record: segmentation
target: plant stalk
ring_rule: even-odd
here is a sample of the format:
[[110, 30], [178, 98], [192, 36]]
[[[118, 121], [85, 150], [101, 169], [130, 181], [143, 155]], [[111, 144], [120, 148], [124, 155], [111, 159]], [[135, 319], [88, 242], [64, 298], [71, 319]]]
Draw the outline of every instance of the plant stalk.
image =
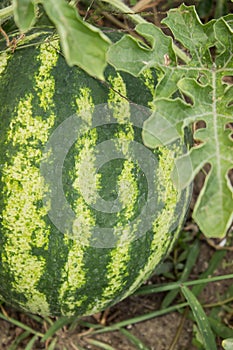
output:
[[[128, 17], [134, 22], [137, 24], [149, 23], [146, 20], [139, 15], [137, 14], [130, 8], [120, 0], [101, 0], [106, 3], [107, 3], [116, 8], [126, 15]], [[173, 42], [173, 48], [176, 54], [181, 60], [187, 64], [191, 61], [190, 57], [175, 44]]]
[[102, 0], [102, 1], [107, 3], [116, 8], [126, 15], [128, 17], [134, 22], [137, 24], [143, 23], [147, 23], [147, 21], [143, 19], [140, 15], [136, 14], [135, 13], [133, 10], [126, 5], [120, 0]]
[[[131, 20], [137, 24], [148, 23], [146, 20], [139, 15], [134, 13], [135, 12], [120, 0], [101, 0], [106, 3], [107, 3], [121, 11], [121, 12], [126, 14]], [[13, 9], [13, 5], [11, 5], [7, 7], [0, 10], [0, 25], [8, 18], [12, 16], [13, 16], [14, 11]], [[180, 58], [187, 64], [190, 60], [190, 58], [180, 49], [174, 44], [173, 46], [174, 50], [179, 58]], [[37, 0], [36, 3], [43, 3], [43, 1], [41, 1]]]

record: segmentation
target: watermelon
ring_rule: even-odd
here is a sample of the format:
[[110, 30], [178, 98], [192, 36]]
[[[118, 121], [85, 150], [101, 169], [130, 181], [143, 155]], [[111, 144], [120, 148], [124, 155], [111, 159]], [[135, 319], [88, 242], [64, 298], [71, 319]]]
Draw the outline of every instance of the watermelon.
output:
[[172, 144], [152, 150], [145, 147], [141, 136], [143, 124], [151, 112], [156, 76], [152, 69], [144, 72], [138, 79], [124, 73], [117, 72], [111, 67], [107, 67], [104, 82], [91, 77], [81, 69], [68, 66], [60, 50], [57, 38], [49, 30], [41, 29], [31, 34], [14, 52], [7, 50], [1, 51], [0, 78], [0, 147], [1, 167], [0, 190], [0, 298], [15, 308], [44, 316], [74, 315], [79, 316], [94, 314], [118, 302], [133, 293], [150, 275], [171, 249], [181, 229], [190, 198], [190, 187], [179, 191], [172, 177], [176, 157], [183, 154], [186, 148], [184, 140], [176, 140]]

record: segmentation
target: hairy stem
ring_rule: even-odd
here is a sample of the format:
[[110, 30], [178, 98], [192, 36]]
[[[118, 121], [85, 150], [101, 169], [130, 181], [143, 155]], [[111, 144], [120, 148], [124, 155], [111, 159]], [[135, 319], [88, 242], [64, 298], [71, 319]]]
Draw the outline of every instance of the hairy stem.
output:
[[126, 5], [120, 0], [102, 0], [102, 1], [107, 3], [121, 11], [123, 13], [128, 17], [134, 22], [137, 24], [143, 23], [147, 23], [147, 21], [143, 19], [140, 15], [134, 13], [134, 11]]
[[[139, 15], [137, 14], [130, 8], [126, 5], [120, 0], [102, 0], [102, 1], [107, 3], [116, 8], [126, 15], [128, 17], [134, 22], [137, 24], [148, 23], [146, 20]], [[187, 64], [190, 60], [189, 56], [177, 46], [177, 45], [173, 43], [173, 48], [176, 54], [181, 60]]]

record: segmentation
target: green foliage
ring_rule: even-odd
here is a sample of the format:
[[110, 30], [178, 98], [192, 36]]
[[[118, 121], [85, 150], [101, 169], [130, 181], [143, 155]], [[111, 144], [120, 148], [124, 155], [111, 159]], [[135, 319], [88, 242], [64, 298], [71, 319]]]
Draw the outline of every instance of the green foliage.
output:
[[212, 331], [210, 327], [208, 319], [202, 307], [197, 299], [194, 295], [187, 287], [183, 286], [182, 285], [181, 289], [191, 308], [194, 315], [196, 321], [198, 325], [199, 331], [201, 335], [202, 341], [206, 350], [217, 350], [217, 349], [214, 336]]
[[34, 1], [32, 0], [13, 0], [14, 16], [15, 21], [17, 25], [21, 30], [22, 32], [26, 31], [31, 28], [34, 23], [35, 23], [36, 15], [36, 5]]
[[203, 18], [210, 17], [208, 16], [214, 15], [214, 18], [218, 18], [227, 14], [228, 13], [229, 1], [230, 0], [219, 0], [215, 1], [211, 0], [199, 0], [197, 4], [197, 11], [200, 17]]
[[76, 9], [68, 4], [63, 0], [43, 0], [43, 5], [48, 15], [57, 28], [67, 63], [70, 65], [77, 65], [84, 69], [91, 75], [97, 76], [100, 79], [104, 80], [103, 72], [107, 65], [106, 58], [106, 52], [111, 42], [108, 37], [104, 35], [101, 31], [87, 23], [84, 22], [79, 15]]
[[[177, 160], [177, 168], [179, 172], [179, 186], [184, 187], [190, 183], [194, 177], [207, 163], [211, 165], [211, 169], [206, 179], [194, 209], [193, 217], [205, 235], [211, 237], [224, 237], [233, 219], [233, 209], [232, 187], [228, 174], [233, 165], [233, 149], [232, 132], [229, 126], [233, 121], [233, 88], [231, 80], [233, 73], [233, 47], [232, 14], [217, 20], [213, 20], [204, 25], [200, 22], [194, 7], [181, 6], [177, 9], [170, 10], [167, 17], [163, 22], [171, 29], [175, 38], [182, 46], [182, 51], [175, 46], [174, 42], [161, 31], [153, 25], [148, 23], [136, 25], [136, 29], [139, 34], [147, 39], [150, 45], [146, 47], [138, 40], [126, 35], [109, 49], [108, 59], [117, 69], [126, 71], [136, 76], [149, 67], [156, 67], [159, 77], [159, 82], [155, 89], [153, 105], [154, 112], [150, 118], [145, 122], [143, 136], [145, 144], [150, 147], [154, 148], [161, 144], [169, 143], [181, 135], [185, 127], [203, 121], [205, 126], [194, 130], [195, 145], [188, 154]], [[188, 171], [187, 166], [189, 160], [192, 165], [192, 171]]]
[[[164, 22], [172, 31], [179, 46], [175, 45], [173, 40], [153, 25], [138, 19], [137, 32], [147, 39], [147, 45], [126, 35], [113, 47], [100, 32], [84, 23], [75, 10], [63, 0], [58, 3], [65, 7], [65, 12], [71, 14], [72, 22], [67, 19], [66, 26], [60, 27], [61, 40], [68, 62], [80, 65], [90, 73], [102, 79], [106, 60], [106, 51], [110, 45], [108, 59], [116, 68], [138, 75], [149, 66], [156, 67], [159, 77], [159, 83], [156, 87], [154, 98], [154, 113], [145, 124], [144, 140], [150, 146], [155, 147], [161, 142], [169, 143], [172, 139], [183, 133], [184, 127], [202, 121], [205, 127], [195, 128], [194, 135], [195, 145], [188, 154], [192, 162], [193, 172], [186, 173], [183, 157], [177, 164], [180, 171], [181, 186], [185, 186], [192, 181], [197, 172], [208, 162], [211, 168], [194, 209], [194, 218], [206, 235], [220, 237], [225, 235], [232, 221], [232, 187], [227, 173], [233, 166], [233, 155], [231, 132], [229, 126], [233, 121], [232, 94], [233, 90], [232, 85], [233, 68], [232, 53], [233, 49], [232, 28], [233, 15], [229, 15], [202, 25], [193, 7], [182, 6], [178, 9], [171, 10]], [[204, 341], [201, 334], [208, 324], [206, 349], [216, 347], [211, 335], [224, 339], [222, 343], [223, 350], [231, 350], [233, 346], [233, 331], [221, 322], [221, 314], [232, 297], [233, 290], [231, 286], [228, 292], [220, 298], [218, 305], [211, 308], [210, 316], [206, 316], [197, 297], [206, 285], [211, 282], [232, 279], [233, 275], [210, 277], [221, 263], [225, 253], [224, 251], [217, 251], [213, 256], [206, 271], [195, 280], [188, 280], [189, 274], [197, 258], [196, 244], [190, 246], [190, 252], [194, 251], [194, 256], [187, 259], [183, 270], [176, 283], [167, 283], [160, 286], [149, 285], [141, 288], [136, 294], [158, 293], [168, 291], [164, 299], [164, 308], [105, 327], [94, 324], [83, 323], [90, 331], [89, 336], [100, 333], [119, 330], [141, 349], [144, 345], [127, 331], [124, 327], [177, 310], [181, 311], [188, 305], [193, 308], [196, 322], [197, 341], [201, 340], [202, 346]], [[47, 326], [44, 333], [39, 332], [0, 312], [0, 317], [25, 330], [17, 338], [10, 349], [16, 349], [21, 342], [31, 334], [27, 349], [31, 349], [37, 338], [50, 342], [49, 350], [55, 347], [58, 337], [58, 331], [75, 323], [74, 319], [63, 318], [56, 320], [40, 320]], [[89, 33], [89, 38], [98, 36], [100, 52], [103, 48], [104, 54], [98, 58], [98, 68], [94, 57], [84, 66], [75, 55], [83, 43], [82, 49], [84, 56], [86, 51], [90, 53], [93, 41], [75, 40], [74, 49], [65, 46], [67, 35], [82, 35], [83, 31]], [[26, 30], [34, 21], [35, 7], [36, 1], [13, 1], [17, 5], [14, 10], [15, 18], [21, 30]], [[59, 27], [62, 15], [58, 6], [55, 18], [53, 11], [54, 1], [43, 1], [47, 11], [56, 26]], [[188, 302], [169, 306], [178, 292], [181, 283], [186, 287], [181, 288]], [[212, 1], [199, 1], [198, 11], [200, 16], [207, 15]], [[215, 18], [224, 14], [224, 1], [216, 1]], [[13, 9], [0, 10], [0, 21], [9, 16]], [[23, 9], [21, 6], [28, 6], [29, 18], [22, 18]], [[156, 138], [150, 136], [158, 131]], [[192, 286], [192, 291], [187, 290], [187, 286]], [[165, 131], [160, 133], [163, 126]], [[96, 346], [102, 347], [100, 342]]]
[[64, 0], [47, 0], [43, 1], [29, 0], [14, 0], [12, 5], [1, 10], [0, 11], [0, 23], [14, 13], [14, 19], [21, 32], [26, 32], [33, 26], [37, 18], [38, 4], [41, 3], [50, 19], [54, 24], [59, 34], [61, 43], [66, 60], [70, 66], [77, 65], [82, 68], [91, 75], [103, 80], [105, 79], [103, 73], [107, 65], [106, 54], [108, 48], [111, 42], [105, 34], [97, 28], [84, 21], [79, 15], [76, 8]]
[[230, 339], [225, 339], [222, 343], [222, 345], [224, 349], [225, 350], [231, 350], [233, 347], [233, 338], [228, 338]]

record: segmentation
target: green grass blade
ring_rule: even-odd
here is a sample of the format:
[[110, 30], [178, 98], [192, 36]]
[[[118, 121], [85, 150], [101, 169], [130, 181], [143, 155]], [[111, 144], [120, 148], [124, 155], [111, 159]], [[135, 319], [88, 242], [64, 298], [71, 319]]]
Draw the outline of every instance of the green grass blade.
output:
[[74, 320], [70, 320], [72, 321], [67, 325], [69, 332], [72, 332], [79, 326], [80, 322], [80, 318], [76, 317], [75, 318]]
[[88, 328], [98, 329], [102, 329], [103, 327], [102, 325], [98, 324], [93, 324], [89, 322], [85, 321], [81, 319], [80, 318], [79, 323], [80, 325]]
[[33, 349], [33, 346], [38, 339], [38, 336], [36, 335], [34, 335], [28, 343], [26, 347], [25, 346], [25, 350], [29, 350]]
[[28, 331], [24, 331], [26, 332], [21, 333], [11, 344], [8, 350], [17, 350], [18, 348], [18, 346], [22, 340], [26, 339], [31, 333]]
[[208, 277], [212, 275], [216, 269], [217, 268], [219, 267], [222, 260], [226, 254], [226, 251], [224, 250], [219, 250], [214, 253], [208, 265], [208, 268], [199, 276], [198, 277], [199, 280], [202, 279], [208, 278], [208, 280], [210, 282], [195, 285], [192, 289], [192, 293], [196, 296], [200, 294], [201, 292], [205, 287], [207, 283], [211, 282], [211, 278], [209, 278]]
[[[191, 246], [189, 250], [189, 252], [184, 269], [183, 268], [182, 274], [178, 282], [183, 282], [187, 280], [190, 274], [192, 269], [196, 262], [199, 254], [200, 252], [200, 244], [198, 240], [196, 240]], [[163, 309], [169, 306], [173, 301], [176, 297], [179, 292], [179, 290], [172, 290], [166, 295], [161, 305], [161, 309]]]
[[[223, 339], [224, 338], [233, 338], [233, 329], [226, 326], [220, 321], [214, 318], [210, 317], [208, 317], [208, 319], [212, 329], [213, 329], [214, 333]], [[232, 348], [233, 350], [233, 347]]]
[[57, 338], [54, 338], [50, 344], [48, 348], [48, 350], [54, 350], [57, 342]]
[[48, 317], [44, 318], [40, 316], [32, 314], [27, 314], [30, 318], [40, 324], [42, 324], [49, 319]]
[[136, 346], [135, 350], [137, 349], [138, 350], [151, 350], [147, 347], [135, 336], [134, 335], [123, 328], [124, 329], [120, 329], [120, 332], [125, 335], [132, 344]]
[[97, 346], [101, 349], [108, 350], [116, 350], [116, 349], [109, 345], [100, 341], [93, 339], [86, 339], [86, 340], [89, 344]]
[[[155, 285], [145, 286], [138, 289], [133, 295], [143, 295], [157, 293], [173, 290], [179, 288], [180, 288], [180, 282], [173, 282], [171, 283], [159, 285]], [[227, 275], [217, 276], [210, 278], [205, 278], [191, 281], [183, 282], [182, 285], [187, 287], [189, 286], [193, 286], [201, 284], [205, 284], [207, 283], [220, 281], [229, 279], [233, 279], [233, 274], [229, 274]]]
[[217, 350], [215, 339], [214, 335], [210, 327], [208, 319], [202, 307], [199, 302], [194, 295], [187, 287], [182, 285], [181, 288], [182, 292], [189, 304], [190, 308], [191, 308], [199, 329], [199, 331], [202, 337], [202, 340], [206, 350]]
[[72, 322], [75, 318], [76, 317], [61, 317], [57, 319], [43, 336], [43, 339], [42, 337], [41, 341], [45, 341], [51, 337], [60, 329], [66, 325]]
[[44, 334], [43, 334], [39, 332], [38, 332], [32, 328], [15, 319], [4, 315], [5, 314], [0, 313], [0, 318], [17, 326], [18, 327], [19, 327], [39, 337], [43, 337]]
[[106, 332], [118, 330], [123, 327], [134, 324], [142, 322], [153, 318], [158, 317], [171, 312], [176, 311], [189, 305], [186, 301], [185, 303], [178, 304], [167, 308], [163, 310], [159, 310], [139, 316], [123, 321], [117, 323], [111, 326], [110, 326], [95, 330], [89, 334], [95, 334], [104, 333]]

